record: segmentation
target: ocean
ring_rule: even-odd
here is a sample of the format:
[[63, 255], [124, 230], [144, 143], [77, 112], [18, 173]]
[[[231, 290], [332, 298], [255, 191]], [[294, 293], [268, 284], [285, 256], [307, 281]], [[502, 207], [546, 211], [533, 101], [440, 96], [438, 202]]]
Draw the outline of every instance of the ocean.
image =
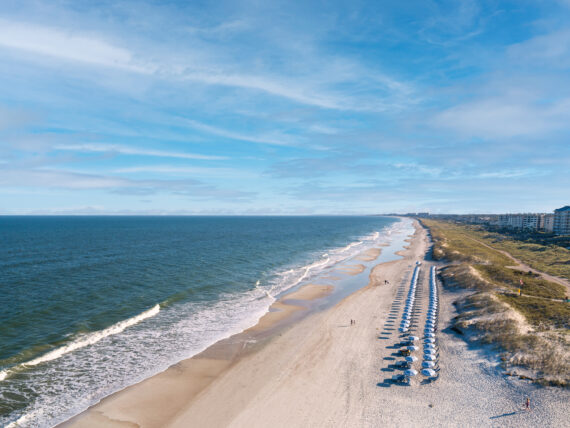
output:
[[0, 426], [52, 426], [69, 418], [108, 395], [159, 372], [176, 362], [200, 352], [215, 342], [253, 326], [280, 294], [314, 280], [367, 248], [389, 244], [396, 238], [398, 250], [411, 229], [410, 221], [378, 216], [339, 217], [44, 217], [8, 217], [0, 217]]

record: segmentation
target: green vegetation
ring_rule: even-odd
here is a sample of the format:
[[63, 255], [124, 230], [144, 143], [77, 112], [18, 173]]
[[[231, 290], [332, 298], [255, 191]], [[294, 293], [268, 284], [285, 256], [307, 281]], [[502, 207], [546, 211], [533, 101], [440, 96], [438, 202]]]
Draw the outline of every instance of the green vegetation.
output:
[[[565, 286], [545, 280], [539, 275], [530, 271], [526, 272], [512, 268], [517, 263], [500, 251], [505, 251], [537, 270], [546, 265], [548, 273], [554, 275], [561, 272], [568, 276], [570, 252], [563, 248], [515, 241], [496, 233], [491, 234], [477, 226], [466, 225], [453, 222], [422, 219], [422, 223], [429, 228], [434, 242], [433, 258], [451, 263], [439, 272], [447, 288], [474, 290], [472, 294], [463, 297], [455, 302], [459, 314], [452, 328], [464, 335], [467, 340], [491, 345], [502, 352], [503, 368], [520, 367], [531, 370], [535, 373], [534, 380], [541, 383], [565, 386], [570, 382], [570, 367], [568, 351], [568, 334], [570, 326], [570, 304], [563, 302], [567, 290]], [[519, 286], [523, 295], [518, 295]]]
[[[457, 250], [461, 252], [461, 248], [465, 248], [469, 255], [469, 251], [484, 252], [482, 248], [474, 249], [468, 242], [460, 243], [461, 239], [466, 237], [477, 240], [498, 250], [506, 251], [514, 257], [533, 268], [554, 276], [570, 279], [570, 250], [552, 242], [552, 239], [563, 239], [564, 237], [549, 238], [551, 240], [531, 238], [528, 236], [545, 235], [542, 233], [516, 232], [500, 229], [508, 234], [502, 233], [495, 229], [486, 228], [479, 225], [470, 225], [444, 221], [438, 221], [423, 219], [422, 222], [431, 229], [433, 225], [438, 230], [445, 224], [446, 238], [458, 246]], [[514, 264], [511, 259], [505, 257], [506, 266]]]
[[492, 246], [498, 249], [507, 251], [514, 257], [534, 268], [549, 274], [563, 278], [570, 279], [570, 250], [558, 246], [552, 245], [548, 246], [511, 240], [506, 240], [498, 238], [495, 234], [485, 234], [485, 238], [490, 241]]
[[[445, 260], [455, 262], [464, 262], [473, 266], [481, 276], [485, 280], [497, 287], [513, 291], [521, 288], [523, 293], [527, 295], [560, 299], [564, 299], [566, 295], [566, 288], [562, 285], [543, 280], [536, 275], [510, 268], [514, 264], [513, 260], [495, 249], [498, 244], [485, 236], [473, 226], [461, 225], [448, 222], [429, 220], [421, 220], [430, 229], [434, 242], [433, 257], [438, 260]], [[538, 264], [553, 263], [552, 259], [559, 250], [544, 247], [543, 251], [539, 252], [535, 250], [533, 254], [534, 260], [543, 260], [542, 263], [533, 262], [528, 264], [538, 268]], [[570, 251], [563, 249], [559, 249], [570, 253]], [[521, 279], [524, 285], [520, 286]]]
[[556, 328], [570, 328], [570, 305], [566, 303], [537, 298], [513, 295], [498, 295], [499, 298], [524, 315], [526, 319], [540, 330], [545, 330], [552, 326]]

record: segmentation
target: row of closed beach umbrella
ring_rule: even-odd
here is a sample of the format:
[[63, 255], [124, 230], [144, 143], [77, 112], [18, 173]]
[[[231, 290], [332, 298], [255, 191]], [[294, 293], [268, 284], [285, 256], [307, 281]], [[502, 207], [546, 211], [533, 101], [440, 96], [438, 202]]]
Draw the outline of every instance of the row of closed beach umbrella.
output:
[[411, 319], [413, 308], [415, 303], [415, 299], [416, 289], [419, 272], [419, 265], [416, 265], [413, 274], [404, 310], [402, 317], [402, 321], [400, 325], [399, 330], [402, 334], [408, 332], [411, 324]]
[[[416, 291], [420, 268], [420, 263], [417, 261], [410, 284], [410, 287], [406, 301], [399, 330], [401, 333], [408, 334], [411, 327], [413, 313], [416, 297]], [[416, 370], [412, 368], [412, 364], [419, 359], [410, 353], [419, 350], [419, 348], [416, 344], [420, 337], [408, 335], [404, 344], [403, 354], [406, 355], [402, 365], [407, 368], [403, 373], [402, 379], [400, 379], [400, 375], [393, 377], [398, 380], [408, 381], [410, 377], [415, 376], [419, 373]]]
[[438, 318], [439, 302], [436, 279], [436, 269], [433, 265], [430, 272], [429, 289], [429, 303], [426, 321], [424, 331], [424, 354], [421, 373], [426, 376], [431, 377], [436, 377], [437, 373], [434, 369], [437, 363], [439, 355], [437, 348], [437, 343], [435, 337], [437, 330], [437, 322]]

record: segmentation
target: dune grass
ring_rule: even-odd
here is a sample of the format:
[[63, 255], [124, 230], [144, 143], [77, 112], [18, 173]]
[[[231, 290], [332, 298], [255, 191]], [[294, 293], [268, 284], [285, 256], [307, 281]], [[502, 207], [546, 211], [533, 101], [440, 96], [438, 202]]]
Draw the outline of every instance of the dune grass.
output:
[[570, 280], [570, 250], [558, 245], [543, 245], [539, 243], [518, 240], [512, 236], [493, 231], [486, 230], [484, 226], [474, 225], [460, 225], [449, 223], [450, 227], [468, 235], [489, 245], [496, 249], [506, 251], [514, 257], [534, 268], [549, 274]]
[[[455, 302], [458, 312], [452, 328], [465, 335], [466, 340], [491, 345], [500, 351], [505, 370], [517, 367], [530, 370], [535, 374], [533, 379], [540, 383], [563, 386], [569, 385], [570, 367], [567, 342], [570, 323], [570, 304], [550, 299], [564, 299], [567, 289], [559, 284], [543, 280], [539, 275], [510, 268], [513, 264], [513, 260], [501, 253], [499, 249], [510, 252], [506, 246], [499, 248], [497, 235], [484, 236], [484, 232], [473, 227], [449, 222], [422, 219], [422, 223], [429, 228], [434, 242], [433, 255], [435, 259], [450, 262], [448, 266], [440, 270], [440, 275], [446, 288], [460, 288], [473, 290], [473, 293]], [[532, 251], [536, 260], [545, 255], [542, 264], [551, 266], [555, 263], [556, 251], [549, 248], [539, 250], [535, 247], [523, 251]], [[519, 253], [515, 257], [538, 269], [541, 264], [524, 259]], [[519, 296], [516, 291], [520, 287], [524, 296]], [[566, 253], [561, 253], [563, 262]]]
[[511, 295], [498, 295], [499, 298], [524, 315], [527, 321], [539, 329], [548, 329], [551, 325], [555, 328], [562, 328], [566, 329], [570, 328], [570, 305], [566, 303], [547, 300], [530, 297]]
[[[497, 286], [514, 291], [521, 287], [524, 294], [541, 297], [564, 299], [566, 295], [566, 288], [562, 285], [544, 280], [531, 273], [521, 271], [508, 267], [514, 264], [513, 260], [493, 248], [489, 248], [477, 241], [493, 246], [498, 244], [484, 237], [480, 231], [476, 231], [473, 226], [460, 225], [449, 222], [429, 220], [421, 220], [430, 230], [435, 243], [433, 253], [434, 259], [456, 262], [463, 262], [471, 264], [481, 275], [484, 279]], [[547, 248], [543, 252], [534, 251], [534, 258], [538, 260], [544, 256], [547, 260], [542, 263], [553, 263], [552, 258], [556, 252]], [[537, 263], [526, 263], [532, 266], [537, 266]], [[519, 285], [522, 279], [523, 285]]]

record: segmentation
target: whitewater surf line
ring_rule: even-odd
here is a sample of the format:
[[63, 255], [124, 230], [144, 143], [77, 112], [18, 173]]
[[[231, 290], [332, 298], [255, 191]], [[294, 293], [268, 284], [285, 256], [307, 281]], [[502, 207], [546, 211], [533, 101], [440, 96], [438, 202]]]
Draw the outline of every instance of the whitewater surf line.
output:
[[0, 371], [0, 381], [4, 380], [11, 374], [17, 371], [49, 361], [57, 359], [64, 355], [76, 350], [96, 343], [106, 337], [120, 333], [126, 329], [146, 319], [156, 316], [160, 310], [160, 305], [156, 304], [154, 307], [131, 318], [119, 322], [105, 329], [84, 335], [66, 345], [57, 348], [39, 357], [4, 370]]

